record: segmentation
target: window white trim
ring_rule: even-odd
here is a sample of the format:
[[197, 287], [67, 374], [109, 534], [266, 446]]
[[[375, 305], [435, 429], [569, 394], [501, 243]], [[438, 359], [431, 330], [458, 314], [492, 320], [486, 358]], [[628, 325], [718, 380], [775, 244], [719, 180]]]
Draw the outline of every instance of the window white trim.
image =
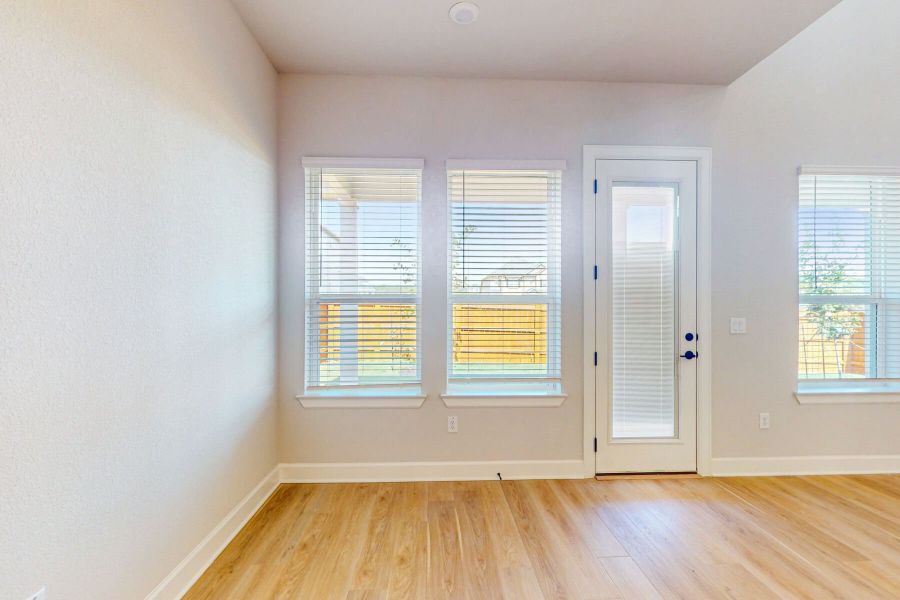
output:
[[[452, 375], [453, 337], [453, 304], [524, 304], [548, 304], [547, 327], [547, 347], [548, 365], [555, 347], [558, 370], [561, 370], [562, 336], [561, 310], [562, 252], [561, 230], [562, 208], [562, 171], [566, 169], [566, 160], [504, 160], [482, 159], [448, 159], [446, 163], [447, 191], [447, 330], [445, 334], [446, 371], [445, 392], [440, 396], [447, 407], [509, 407], [560, 406], [568, 396], [561, 391], [561, 378], [558, 373], [550, 376], [499, 376], [495, 374], [480, 376]], [[549, 217], [558, 220], [555, 238], [551, 232], [549, 242], [557, 244], [558, 261], [557, 272], [551, 274], [548, 267], [548, 287], [545, 295], [481, 294], [453, 293], [452, 268], [453, 211], [450, 184], [451, 171], [559, 171], [559, 192], [555, 214]], [[517, 382], [509, 390], [497, 388], [496, 383]], [[552, 390], [546, 387], [548, 381], [556, 382]], [[557, 326], [553, 326], [553, 318], [557, 319]]]
[[[360, 407], [385, 406], [411, 407], [410, 395], [401, 391], [394, 394], [378, 394], [376, 390], [382, 386], [414, 389], [418, 394], [421, 390], [421, 359], [422, 355], [421, 322], [422, 270], [421, 265], [422, 249], [422, 193], [423, 159], [363, 158], [326, 158], [308, 157], [303, 159], [305, 186], [305, 211], [304, 222], [306, 254], [304, 262], [304, 385], [303, 394], [297, 396], [305, 406], [354, 406], [353, 398], [360, 398]], [[309, 268], [312, 242], [310, 221], [313, 208], [321, 203], [321, 186], [317, 202], [310, 202], [310, 171], [318, 173], [320, 177], [325, 169], [352, 172], [356, 170], [374, 172], [381, 170], [388, 172], [399, 171], [417, 172], [418, 181], [416, 208], [416, 290], [414, 294], [390, 294], [329, 292], [321, 293], [321, 282], [311, 285]], [[311, 307], [326, 304], [337, 304], [358, 309], [359, 304], [413, 304], [416, 308], [416, 348], [416, 380], [380, 383], [358, 383], [352, 371], [359, 371], [356, 358], [341, 364], [342, 378], [345, 367], [350, 373], [346, 381], [337, 385], [320, 385], [318, 361], [310, 361], [311, 344], [310, 319]], [[347, 353], [352, 354], [358, 343], [355, 323], [351, 318], [347, 337], [343, 332], [344, 325], [341, 320], [342, 338], [352, 341]], [[357, 218], [354, 214], [351, 228], [355, 236]], [[415, 406], [421, 406], [426, 397], [422, 396]], [[321, 252], [321, 235], [318, 236], [319, 244], [317, 252]]]
[[448, 159], [446, 162], [446, 170], [533, 170], [562, 171], [566, 170], [567, 165], [565, 160], [523, 160], [469, 159]]
[[333, 157], [303, 157], [301, 163], [303, 168], [375, 168], [398, 169], [424, 169], [424, 159], [408, 158], [355, 158]]
[[[900, 394], [900, 379], [893, 379], [892, 356], [896, 351], [893, 333], [897, 325], [894, 307], [897, 303], [895, 261], [897, 228], [900, 224], [896, 192], [889, 187], [874, 195], [871, 189], [874, 183], [896, 187], [900, 171], [899, 166], [837, 166], [801, 165], [798, 169], [798, 265], [799, 307], [806, 305], [858, 305], [865, 308], [865, 373], [858, 377], [838, 377], [802, 378], [799, 374], [809, 364], [802, 353], [798, 360], [798, 384], [794, 396], [800, 404], [819, 404], [897, 402], [891, 396]], [[835, 283], [837, 293], [822, 292], [817, 294], [804, 293], [804, 275], [818, 275], [817, 257], [843, 252], [865, 252], [861, 279], [842, 288], [841, 283]], [[869, 236], [863, 250], [855, 249], [843, 251], [837, 227], [828, 212], [838, 210], [865, 210], [867, 228], [863, 235]], [[813, 244], [812, 256], [813, 266], [804, 263], [804, 245], [805, 241]], [[823, 210], [821, 233], [818, 226], [819, 210]]]
[[421, 408], [428, 396], [421, 394], [415, 395], [318, 395], [302, 394], [295, 397], [304, 408]]
[[564, 394], [553, 394], [549, 393], [539, 394], [456, 394], [440, 394], [446, 407], [557, 407], [562, 405], [568, 396]]
[[869, 404], [900, 403], [900, 379], [890, 379], [876, 380], [870, 379], [866, 380], [816, 381], [802, 381], [798, 383], [794, 396], [799, 404]]
[[[309, 386], [306, 391], [308, 395], [329, 395], [356, 394], [357, 392], [351, 390], [359, 390], [360, 394], [378, 395], [392, 395], [387, 392], [395, 393], [398, 395], [408, 395], [418, 393], [417, 390], [421, 390], [421, 383], [416, 383], [399, 382], [395, 383], [391, 383], [340, 385], [327, 385]], [[382, 394], [378, 394], [379, 391], [385, 392]]]
[[[582, 225], [583, 231], [583, 368], [584, 372], [583, 437], [583, 472], [586, 477], [595, 474], [595, 458], [593, 440], [596, 434], [596, 403], [593, 353], [596, 348], [595, 305], [596, 283], [593, 277], [593, 267], [596, 254], [594, 222], [595, 197], [593, 187], [596, 160], [606, 159], [665, 160], [692, 160], [697, 162], [698, 169], [697, 194], [697, 309], [700, 352], [712, 357], [711, 292], [711, 149], [706, 147], [632, 146], [585, 145], [583, 149], [582, 189], [583, 209]], [[711, 361], [700, 361], [697, 365], [697, 470], [702, 476], [712, 473], [711, 447], [712, 443], [711, 374]]]
[[798, 175], [872, 175], [876, 176], [881, 175], [889, 176], [894, 175], [900, 175], [900, 166], [883, 166], [879, 167], [867, 166], [836, 166], [814, 165], [803, 165], [798, 168]]

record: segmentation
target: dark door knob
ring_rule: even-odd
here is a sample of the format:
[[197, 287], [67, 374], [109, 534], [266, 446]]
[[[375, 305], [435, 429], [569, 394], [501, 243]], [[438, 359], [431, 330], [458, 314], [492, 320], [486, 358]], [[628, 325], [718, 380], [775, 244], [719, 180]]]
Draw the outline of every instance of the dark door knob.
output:
[[684, 358], [688, 360], [691, 360], [698, 357], [698, 354], [694, 352], [689, 350], [684, 354], [680, 355], [681, 358]]

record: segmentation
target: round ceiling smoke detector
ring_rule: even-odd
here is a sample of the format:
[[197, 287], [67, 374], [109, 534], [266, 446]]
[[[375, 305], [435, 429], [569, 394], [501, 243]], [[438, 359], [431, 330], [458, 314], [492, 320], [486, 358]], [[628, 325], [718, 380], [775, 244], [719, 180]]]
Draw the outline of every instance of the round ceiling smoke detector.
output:
[[449, 12], [449, 16], [452, 21], [461, 25], [467, 25], [473, 23], [477, 18], [479, 14], [479, 7], [475, 4], [471, 2], [460, 2], [451, 6]]

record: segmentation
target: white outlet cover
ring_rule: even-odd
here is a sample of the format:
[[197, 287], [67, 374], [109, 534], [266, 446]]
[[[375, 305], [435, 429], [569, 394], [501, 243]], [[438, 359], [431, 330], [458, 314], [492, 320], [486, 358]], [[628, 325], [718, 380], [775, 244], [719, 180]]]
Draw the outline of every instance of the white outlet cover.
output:
[[746, 317], [731, 317], [730, 322], [730, 333], [739, 335], [746, 334]]
[[770, 413], [759, 413], [759, 429], [769, 429], [771, 421], [770, 420]]
[[454, 416], [449, 416], [447, 423], [447, 431], [450, 433], [458, 433], [458, 417]]

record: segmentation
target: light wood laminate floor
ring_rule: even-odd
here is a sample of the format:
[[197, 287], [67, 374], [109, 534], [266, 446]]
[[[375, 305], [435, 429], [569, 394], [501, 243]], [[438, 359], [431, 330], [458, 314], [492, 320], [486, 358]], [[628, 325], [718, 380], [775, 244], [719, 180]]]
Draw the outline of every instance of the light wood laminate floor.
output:
[[469, 598], [475, 599], [724, 598], [786, 598], [835, 599], [900, 598], [900, 475], [596, 481], [591, 480], [359, 484], [283, 484], [187, 594], [188, 600], [260, 598], [322, 599]]

